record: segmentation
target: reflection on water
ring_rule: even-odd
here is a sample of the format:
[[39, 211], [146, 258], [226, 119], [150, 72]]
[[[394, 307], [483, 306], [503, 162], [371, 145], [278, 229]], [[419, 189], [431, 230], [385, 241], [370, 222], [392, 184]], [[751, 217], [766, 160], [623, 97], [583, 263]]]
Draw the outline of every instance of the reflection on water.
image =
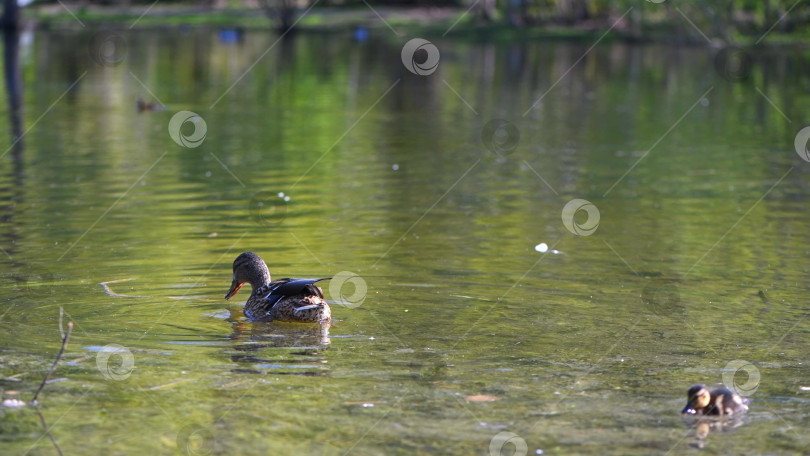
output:
[[710, 445], [708, 437], [714, 432], [715, 438], [720, 439], [726, 433], [731, 433], [741, 426], [747, 421], [744, 416], [735, 416], [730, 418], [713, 418], [685, 419], [684, 422], [689, 431], [689, 436], [693, 439], [688, 446], [699, 449], [705, 449]]
[[[76, 323], [75, 339], [55, 375], [68, 379], [45, 388], [41, 410], [64, 453], [204, 452], [235, 454], [483, 454], [506, 433], [531, 452], [644, 454], [682, 451], [689, 443], [678, 416], [683, 388], [697, 382], [720, 383], [729, 362], [742, 360], [762, 372], [751, 421], [718, 439], [707, 438], [716, 453], [802, 452], [810, 442], [797, 430], [810, 414], [799, 388], [808, 352], [801, 336], [806, 331], [807, 203], [809, 167], [792, 150], [808, 101], [807, 52], [752, 49], [745, 77], [729, 77], [712, 49], [601, 44], [532, 42], [511, 45], [432, 40], [441, 54], [435, 73], [420, 77], [401, 65], [401, 40], [301, 34], [286, 41], [255, 30], [224, 42], [216, 30], [185, 29], [161, 32], [39, 32], [21, 48], [6, 44], [5, 62], [19, 59], [20, 109], [6, 91], [0, 142], [11, 146], [0, 161], [0, 347], [0, 387], [5, 398], [27, 397], [58, 348], [58, 306]], [[332, 327], [250, 323], [220, 298], [231, 277], [230, 260], [240, 250], [262, 254], [275, 277], [343, 277], [345, 285], [326, 294], [335, 305]], [[10, 454], [52, 453], [34, 415], [0, 411], [0, 430]], [[168, 124], [178, 111], [192, 112], [206, 123], [204, 139], [193, 148], [171, 139]], [[89, 347], [124, 347], [133, 364], [125, 378], [105, 377]], [[578, 199], [596, 209], [561, 216], [565, 205]], [[182, 123], [175, 137], [195, 136], [197, 124]], [[168, 108], [138, 110], [138, 99]], [[97, 54], [99, 42], [113, 43], [112, 53]]]
[[248, 341], [252, 343], [269, 342], [272, 347], [292, 347], [325, 346], [331, 343], [329, 335], [330, 325], [326, 324], [307, 325], [295, 324], [286, 324], [278, 322], [259, 324], [261, 322], [249, 322], [242, 317], [240, 321], [234, 323], [231, 339], [237, 341]]

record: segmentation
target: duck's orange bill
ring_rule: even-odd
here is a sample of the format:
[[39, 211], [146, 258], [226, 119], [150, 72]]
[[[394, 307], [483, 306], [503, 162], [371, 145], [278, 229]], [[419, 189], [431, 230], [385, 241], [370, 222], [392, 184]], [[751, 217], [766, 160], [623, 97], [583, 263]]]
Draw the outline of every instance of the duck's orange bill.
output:
[[227, 300], [231, 297], [237, 293], [244, 284], [245, 283], [239, 283], [238, 281], [234, 280], [232, 283], [231, 287], [227, 293], [226, 292], [225, 299]]

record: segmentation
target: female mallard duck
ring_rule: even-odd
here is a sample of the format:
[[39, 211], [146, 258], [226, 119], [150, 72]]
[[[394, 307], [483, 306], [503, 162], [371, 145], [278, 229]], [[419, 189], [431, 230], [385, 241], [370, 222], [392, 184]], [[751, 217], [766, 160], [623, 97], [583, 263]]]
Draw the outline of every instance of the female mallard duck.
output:
[[233, 263], [233, 279], [231, 287], [225, 296], [226, 300], [235, 295], [246, 282], [252, 286], [252, 292], [245, 305], [245, 314], [251, 321], [269, 321], [316, 322], [328, 324], [331, 320], [331, 310], [324, 298], [322, 291], [315, 283], [330, 278], [308, 279], [300, 279], [284, 278], [272, 281], [269, 271], [264, 261], [257, 254], [250, 252], [246, 252], [239, 255]]
[[700, 415], [727, 416], [738, 415], [744, 413], [748, 410], [748, 399], [743, 398], [738, 394], [726, 388], [719, 388], [711, 391], [704, 385], [693, 385], [687, 392], [688, 400], [687, 404], [681, 414]]

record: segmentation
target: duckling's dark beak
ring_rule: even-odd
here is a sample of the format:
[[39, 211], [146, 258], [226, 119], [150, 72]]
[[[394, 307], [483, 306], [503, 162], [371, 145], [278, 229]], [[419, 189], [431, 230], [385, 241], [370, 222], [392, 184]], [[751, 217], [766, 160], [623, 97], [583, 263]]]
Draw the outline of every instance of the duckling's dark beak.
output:
[[696, 414], [696, 410], [692, 407], [692, 403], [690, 402], [689, 401], [683, 410], [682, 410], [681, 414], [687, 414], [692, 415]]
[[232, 284], [229, 290], [226, 294], [224, 298], [226, 300], [227, 300], [231, 297], [237, 293], [244, 284], [237, 281], [238, 280], [233, 280]]

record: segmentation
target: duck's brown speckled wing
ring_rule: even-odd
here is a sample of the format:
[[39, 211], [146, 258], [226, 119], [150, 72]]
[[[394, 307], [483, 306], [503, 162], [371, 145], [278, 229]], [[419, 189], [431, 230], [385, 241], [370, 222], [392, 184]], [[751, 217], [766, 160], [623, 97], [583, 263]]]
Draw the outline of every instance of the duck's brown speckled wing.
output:
[[301, 296], [316, 296], [323, 299], [323, 295], [321, 289], [314, 284], [320, 281], [332, 279], [329, 278], [305, 279], [283, 278], [274, 281], [263, 287], [262, 293], [267, 293], [263, 299], [269, 308], [285, 297], [300, 295]]

